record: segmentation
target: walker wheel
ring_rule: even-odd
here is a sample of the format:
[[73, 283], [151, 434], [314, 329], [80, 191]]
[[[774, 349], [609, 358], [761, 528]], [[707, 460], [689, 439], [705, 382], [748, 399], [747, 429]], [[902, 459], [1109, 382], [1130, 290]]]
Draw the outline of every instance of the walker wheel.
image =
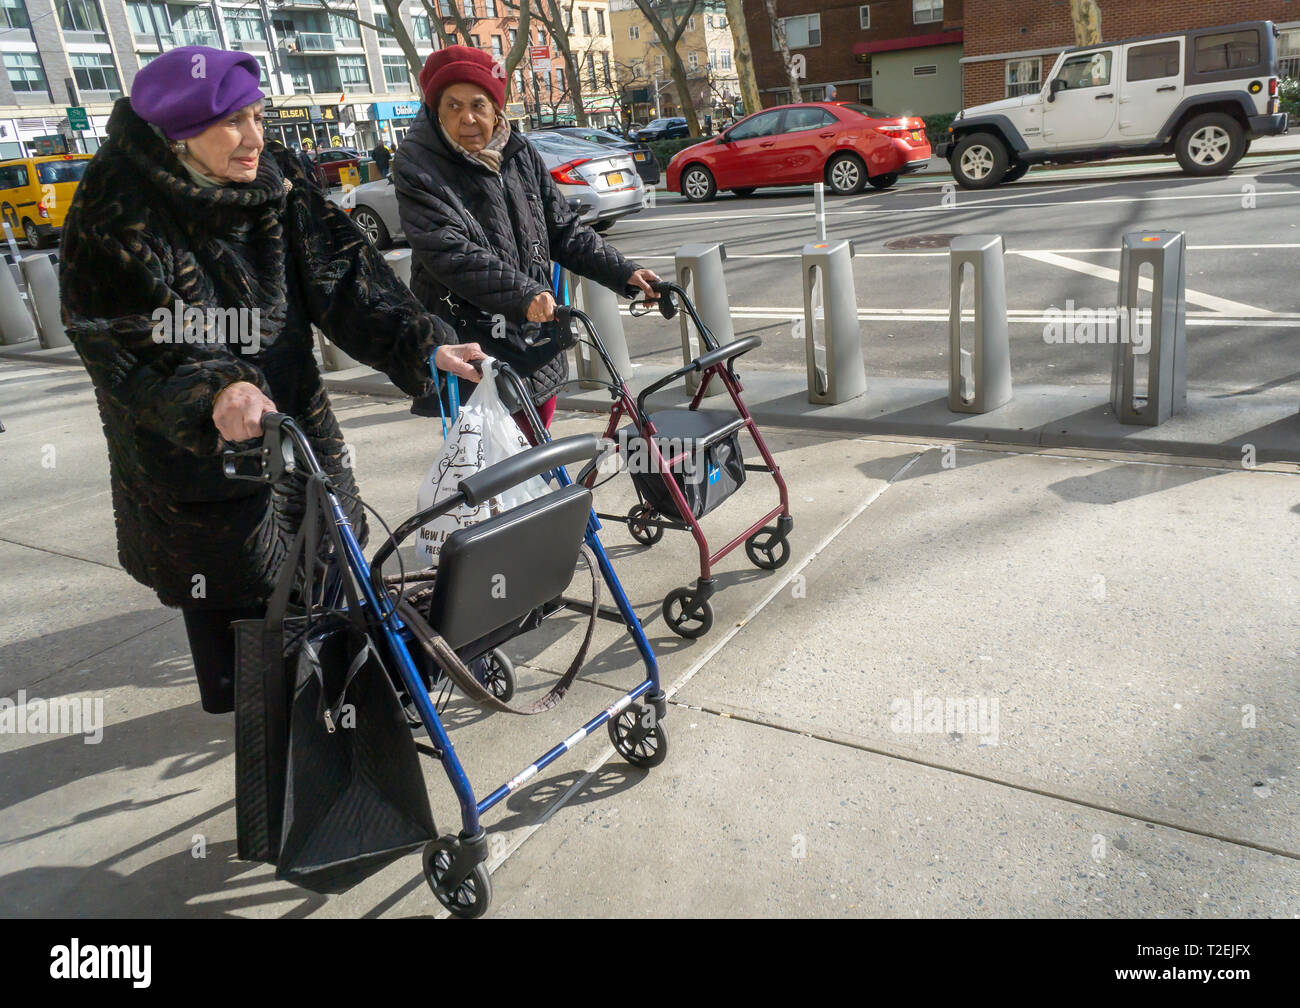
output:
[[706, 599], [695, 605], [695, 594], [688, 586], [672, 590], [665, 598], [662, 607], [663, 615], [669, 627], [675, 634], [688, 639], [696, 639], [708, 633], [714, 623], [714, 615], [710, 602]]
[[492, 892], [490, 876], [484, 863], [476, 864], [471, 872], [453, 892], [444, 892], [441, 880], [451, 865], [457, 840], [450, 836], [442, 836], [426, 844], [423, 850], [423, 869], [427, 883], [439, 901], [452, 915], [465, 919], [477, 918], [485, 913], [491, 900]]
[[654, 511], [645, 505], [637, 504], [628, 512], [628, 528], [633, 537], [642, 545], [649, 546], [659, 541], [663, 537], [664, 527], [660, 522], [653, 520]]
[[787, 539], [781, 536], [776, 528], [767, 526], [755, 533], [745, 541], [746, 552], [752, 563], [760, 569], [773, 570], [778, 569], [786, 563], [789, 557], [789, 548]]
[[471, 670], [477, 680], [500, 701], [507, 702], [513, 698], [517, 686], [512, 661], [499, 649], [494, 649], [471, 663]]
[[655, 716], [654, 709], [640, 704], [632, 704], [607, 723], [610, 739], [616, 750], [625, 760], [635, 766], [648, 769], [659, 765], [666, 759], [668, 752], [668, 738], [664, 726]]

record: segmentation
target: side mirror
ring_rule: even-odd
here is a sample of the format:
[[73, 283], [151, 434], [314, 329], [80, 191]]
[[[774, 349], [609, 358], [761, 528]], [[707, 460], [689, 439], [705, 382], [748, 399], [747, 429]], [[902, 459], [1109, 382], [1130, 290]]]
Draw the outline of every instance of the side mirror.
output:
[[1067, 82], [1063, 79], [1058, 77], [1051, 80], [1049, 86], [1049, 93], [1047, 99], [1050, 102], [1054, 102], [1058, 92], [1067, 88]]

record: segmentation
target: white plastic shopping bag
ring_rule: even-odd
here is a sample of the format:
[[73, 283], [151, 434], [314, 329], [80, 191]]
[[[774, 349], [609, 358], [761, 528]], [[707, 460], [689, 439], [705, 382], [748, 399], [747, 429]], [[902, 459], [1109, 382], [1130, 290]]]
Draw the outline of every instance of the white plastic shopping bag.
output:
[[[454, 495], [460, 481], [484, 469], [531, 447], [515, 421], [501, 402], [494, 377], [495, 360], [482, 360], [483, 379], [455, 418], [438, 457], [426, 476], [417, 496], [417, 509], [424, 510]], [[450, 534], [549, 493], [545, 480], [538, 476], [507, 490], [474, 508], [463, 504], [420, 528], [416, 542], [418, 552], [432, 567], [437, 564], [440, 548]]]

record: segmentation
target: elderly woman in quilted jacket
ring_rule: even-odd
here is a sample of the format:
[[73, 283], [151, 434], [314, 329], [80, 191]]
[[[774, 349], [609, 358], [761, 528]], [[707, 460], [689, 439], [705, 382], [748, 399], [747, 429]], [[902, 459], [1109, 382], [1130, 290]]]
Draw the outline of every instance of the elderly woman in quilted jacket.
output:
[[[62, 247], [61, 289], [65, 325], [94, 383], [107, 441], [120, 560], [128, 573], [155, 590], [163, 605], [182, 608], [205, 711], [233, 710], [233, 619], [259, 617], [302, 512], [301, 492], [223, 478], [222, 447], [261, 436], [261, 415], [274, 409], [296, 418], [328, 473], [346, 495], [357, 490], [313, 354], [312, 323], [347, 353], [387, 373], [405, 393], [419, 396], [431, 390], [427, 359], [435, 350], [442, 368], [479, 353], [474, 347], [457, 347], [453, 331], [422, 308], [342, 211], [306, 180], [299, 162], [280, 145], [263, 141], [258, 66], [247, 54], [184, 46], [161, 55], [135, 76], [131, 97], [116, 102], [107, 138], [85, 173], [67, 217]], [[364, 514], [345, 496], [357, 532], [364, 536]]]
[[[512, 130], [501, 112], [504, 101], [504, 76], [486, 51], [451, 45], [430, 55], [419, 77], [425, 103], [394, 158], [393, 173], [402, 227], [413, 252], [411, 289], [424, 305], [455, 327], [459, 343], [474, 343], [526, 376], [543, 422], [550, 426], [557, 391], [567, 379], [567, 358], [553, 339], [527, 348], [520, 333], [526, 324], [553, 321], [556, 301], [551, 292], [551, 261], [625, 295], [643, 291], [648, 302], [657, 298], [650, 284], [659, 277], [627, 260], [578, 218], [563, 199], [536, 150]], [[474, 371], [466, 362], [453, 362], [453, 373], [469, 379]]]

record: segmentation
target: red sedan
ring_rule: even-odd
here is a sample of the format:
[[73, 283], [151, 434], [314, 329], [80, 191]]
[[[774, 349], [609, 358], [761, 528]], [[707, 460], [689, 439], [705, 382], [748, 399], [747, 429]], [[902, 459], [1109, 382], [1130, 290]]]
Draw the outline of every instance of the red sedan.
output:
[[852, 195], [866, 184], [885, 190], [894, 184], [900, 174], [922, 170], [932, 155], [921, 118], [890, 116], [855, 102], [795, 104], [765, 109], [743, 119], [717, 137], [682, 150], [670, 161], [666, 174], [666, 187], [693, 202], [710, 201], [721, 188], [745, 197], [759, 187], [797, 185], [824, 182], [837, 194]]

